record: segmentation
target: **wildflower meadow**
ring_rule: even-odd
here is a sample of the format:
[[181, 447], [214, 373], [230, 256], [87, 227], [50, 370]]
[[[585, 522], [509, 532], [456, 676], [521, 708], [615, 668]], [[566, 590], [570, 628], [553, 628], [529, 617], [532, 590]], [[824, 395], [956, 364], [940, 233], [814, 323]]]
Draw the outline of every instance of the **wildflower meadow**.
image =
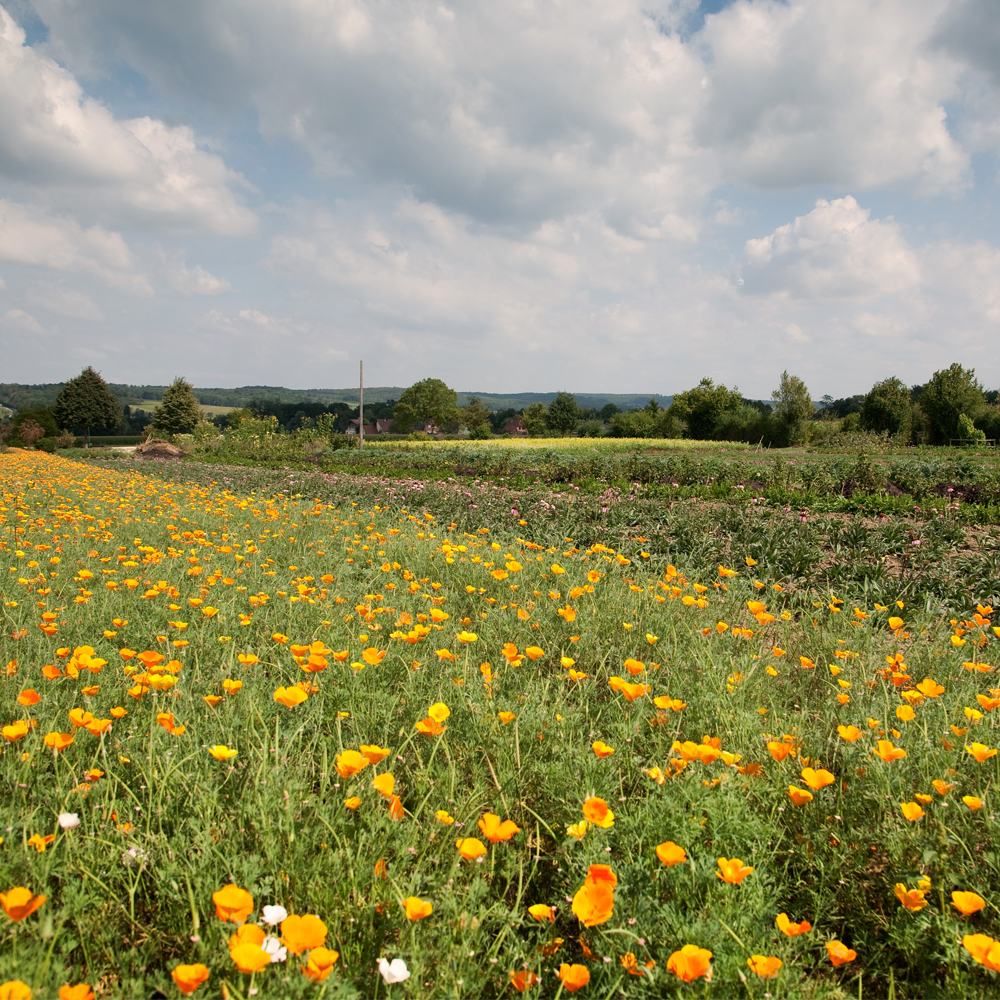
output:
[[214, 468], [104, 466], [13, 449], [0, 456], [0, 543], [3, 621], [0, 842], [0, 997], [547, 997], [994, 997], [1000, 987], [1000, 861], [996, 849], [1000, 678], [996, 528], [972, 528], [948, 511], [816, 519], [754, 498], [645, 500], [639, 487], [586, 499], [537, 491], [519, 500], [493, 484], [421, 484], [361, 477], [271, 477]]

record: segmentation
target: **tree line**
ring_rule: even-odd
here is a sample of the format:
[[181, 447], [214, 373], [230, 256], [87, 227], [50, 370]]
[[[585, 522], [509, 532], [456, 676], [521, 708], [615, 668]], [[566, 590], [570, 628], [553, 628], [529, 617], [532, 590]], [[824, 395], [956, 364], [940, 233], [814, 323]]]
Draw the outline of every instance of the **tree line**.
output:
[[[571, 393], [559, 392], [549, 404], [534, 402], [520, 411], [511, 408], [493, 411], [476, 396], [460, 409], [457, 394], [440, 379], [426, 378], [403, 390], [399, 399], [371, 403], [365, 407], [365, 422], [391, 418], [393, 434], [465, 433], [477, 440], [505, 433], [565, 436], [569, 435], [742, 441], [778, 447], [825, 440], [837, 435], [863, 431], [902, 444], [976, 443], [1000, 438], [1000, 393], [982, 387], [973, 370], [956, 363], [933, 373], [928, 382], [908, 387], [895, 376], [876, 382], [867, 393], [835, 400], [826, 395], [815, 404], [803, 379], [783, 371], [769, 402], [745, 398], [735, 386], [731, 388], [705, 377], [694, 387], [674, 395], [667, 409], [652, 398], [646, 406], [625, 411], [610, 403], [600, 410], [582, 408]], [[344, 402], [286, 402], [276, 399], [253, 399], [243, 408], [207, 419], [189, 382], [179, 377], [165, 389], [153, 416], [121, 407], [110, 387], [91, 366], [62, 386], [52, 406], [23, 408], [0, 428], [7, 441], [54, 450], [56, 443], [67, 445], [70, 430], [85, 435], [89, 444], [91, 431], [163, 435], [192, 434], [200, 429], [210, 436], [247, 418], [271, 418], [286, 432], [322, 427], [331, 432], [345, 432], [360, 408]]]

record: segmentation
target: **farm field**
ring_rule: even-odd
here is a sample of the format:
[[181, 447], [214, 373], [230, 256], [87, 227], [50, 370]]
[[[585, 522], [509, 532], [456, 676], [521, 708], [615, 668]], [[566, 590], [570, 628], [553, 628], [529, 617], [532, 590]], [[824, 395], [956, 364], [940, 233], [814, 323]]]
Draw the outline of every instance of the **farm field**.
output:
[[[684, 450], [600, 442], [598, 459], [655, 475], [560, 478], [582, 445], [540, 447], [522, 464], [494, 443], [423, 447], [332, 453], [329, 464], [87, 461], [12, 450], [0, 456], [3, 629], [0, 886], [4, 911], [0, 977], [10, 995], [149, 996], [427, 997], [510, 996], [995, 997], [1000, 973], [1000, 862], [995, 845], [1000, 693], [1000, 531], [991, 512], [995, 460], [987, 456], [805, 456], [798, 465], [736, 445]], [[879, 492], [895, 461], [912, 475], [913, 492]], [[935, 491], [947, 482], [979, 486], [973, 502]], [[834, 489], [868, 470], [864, 490]], [[410, 463], [426, 451], [436, 463], [421, 471]]]

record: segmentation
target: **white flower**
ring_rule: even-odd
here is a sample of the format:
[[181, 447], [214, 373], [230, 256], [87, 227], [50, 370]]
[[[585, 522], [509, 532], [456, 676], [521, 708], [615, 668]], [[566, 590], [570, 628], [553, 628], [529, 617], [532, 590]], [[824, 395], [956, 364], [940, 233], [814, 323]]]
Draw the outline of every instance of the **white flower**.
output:
[[60, 813], [58, 817], [59, 826], [64, 830], [70, 830], [79, 826], [81, 821], [77, 813]]
[[286, 918], [288, 914], [285, 908], [279, 905], [267, 905], [262, 908], [260, 919], [265, 923], [271, 926], [277, 925]]
[[388, 984], [403, 982], [411, 976], [404, 960], [400, 958], [396, 958], [390, 963], [385, 960], [385, 958], [378, 959], [378, 969], [384, 980]]
[[270, 956], [271, 963], [275, 963], [284, 962], [287, 958], [287, 949], [283, 947], [280, 940], [272, 935], [265, 937], [261, 946], [264, 951]]

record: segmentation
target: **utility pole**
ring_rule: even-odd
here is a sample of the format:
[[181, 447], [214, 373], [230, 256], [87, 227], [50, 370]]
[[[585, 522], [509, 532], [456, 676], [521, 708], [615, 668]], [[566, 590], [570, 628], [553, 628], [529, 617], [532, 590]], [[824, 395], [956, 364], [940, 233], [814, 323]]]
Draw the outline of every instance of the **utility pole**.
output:
[[363, 359], [360, 362], [360, 376], [359, 399], [359, 450], [363, 449], [364, 437], [364, 420], [363, 397]]

